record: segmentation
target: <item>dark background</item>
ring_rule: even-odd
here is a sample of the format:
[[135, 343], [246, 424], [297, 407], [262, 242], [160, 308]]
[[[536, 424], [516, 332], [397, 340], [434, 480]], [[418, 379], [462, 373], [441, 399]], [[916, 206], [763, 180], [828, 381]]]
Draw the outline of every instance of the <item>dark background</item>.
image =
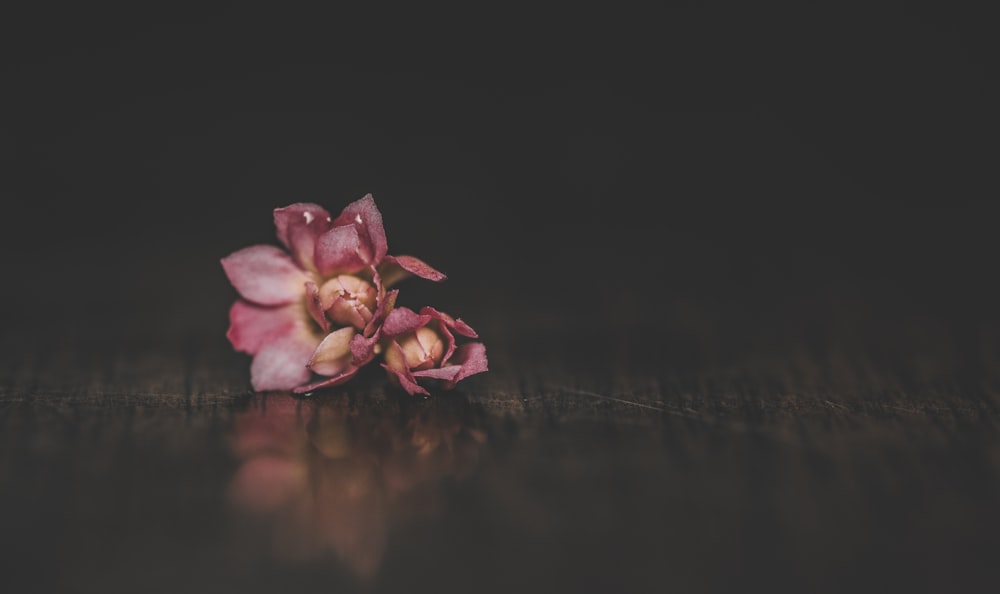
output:
[[671, 5], [660, 13], [615, 9], [412, 7], [314, 10], [249, 4], [146, 7], [100, 4], [15, 8], [5, 19], [3, 124], [4, 266], [17, 280], [4, 291], [19, 319], [27, 309], [72, 319], [83, 309], [166, 296], [160, 314], [179, 324], [209, 306], [224, 284], [216, 259], [249, 243], [273, 242], [270, 209], [296, 201], [318, 201], [332, 211], [370, 191], [385, 214], [392, 252], [417, 254], [451, 275], [450, 285], [413, 296], [451, 306], [469, 302], [524, 306], [544, 316], [620, 314], [637, 322], [682, 296], [696, 302], [740, 303], [890, 290], [929, 307], [985, 305], [993, 300], [992, 281], [998, 82], [986, 18], [967, 9], [912, 6], [824, 8]]
[[[3, 544], [19, 586], [46, 574], [60, 584], [127, 592], [163, 572], [162, 590], [266, 588], [270, 582], [329, 590], [331, 565], [285, 571], [243, 554], [249, 568], [233, 571], [218, 558], [242, 551], [220, 519], [221, 494], [236, 465], [224, 444], [241, 414], [267, 408], [267, 398], [249, 395], [248, 357], [231, 351], [224, 337], [232, 291], [217, 260], [252, 243], [275, 243], [271, 210], [293, 202], [316, 201], [334, 212], [370, 191], [384, 214], [390, 253], [417, 255], [450, 275], [443, 285], [406, 281], [400, 304], [437, 306], [473, 324], [489, 348], [491, 372], [467, 380], [456, 398], [479, 414], [492, 447], [471, 487], [451, 493], [449, 512], [427, 540], [401, 529], [380, 586], [388, 590], [437, 568], [427, 586], [464, 590], [491, 572], [505, 577], [492, 587], [509, 592], [522, 578], [545, 590], [630, 585], [658, 591], [675, 577], [680, 589], [716, 591], [734, 583], [769, 591], [979, 591], [995, 572], [1000, 484], [1000, 333], [996, 217], [1000, 82], [995, 34], [984, 9], [915, 5], [753, 6], [736, 3], [673, 3], [657, 12], [621, 7], [369, 6], [65, 4], [6, 7], [2, 20], [1, 221], [0, 453], [1, 508], [13, 527]], [[351, 394], [362, 414], [384, 413], [385, 382], [361, 377]], [[190, 563], [190, 576], [172, 573], [174, 564]]]

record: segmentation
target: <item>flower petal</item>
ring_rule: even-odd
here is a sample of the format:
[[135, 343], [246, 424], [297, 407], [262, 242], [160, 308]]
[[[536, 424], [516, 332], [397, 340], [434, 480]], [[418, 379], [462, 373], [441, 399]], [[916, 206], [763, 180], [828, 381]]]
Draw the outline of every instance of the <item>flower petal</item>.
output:
[[358, 334], [351, 340], [350, 347], [353, 357], [353, 365], [362, 366], [371, 361], [375, 354], [375, 349], [381, 337], [381, 332], [379, 331], [370, 337], [366, 337], [362, 334]]
[[279, 390], [289, 390], [310, 380], [311, 374], [306, 365], [320, 340], [305, 329], [301, 331], [289, 333], [264, 345], [255, 356], [251, 365], [251, 383], [256, 391]]
[[400, 346], [395, 341], [391, 341], [388, 346], [389, 349], [393, 349], [397, 352], [397, 356], [393, 357], [386, 357], [387, 363], [383, 363], [382, 367], [398, 380], [400, 385], [405, 391], [411, 395], [422, 394], [429, 395], [429, 392], [418, 384], [410, 371], [405, 365], [390, 365], [389, 361], [405, 361], [405, 356]]
[[444, 322], [450, 329], [463, 336], [471, 338], [477, 338], [478, 334], [462, 320], [454, 318], [447, 314], [439, 311], [432, 307], [426, 306], [420, 310], [421, 314], [429, 315]]
[[461, 380], [472, 375], [488, 371], [488, 361], [484, 343], [469, 343], [461, 346], [455, 351], [455, 355], [448, 361], [448, 365], [457, 364], [461, 367], [455, 377], [444, 385], [444, 389], [452, 389]]
[[252, 355], [257, 353], [265, 344], [279, 337], [294, 331], [297, 326], [301, 324], [301, 313], [297, 304], [278, 307], [263, 307], [252, 304], [244, 300], [237, 300], [230, 309], [230, 326], [226, 335], [235, 350], [245, 352]]
[[324, 275], [330, 275], [336, 272], [354, 273], [366, 268], [366, 263], [360, 252], [361, 248], [361, 241], [356, 227], [352, 225], [335, 226], [320, 236], [316, 244], [315, 263], [320, 273]]
[[[399, 291], [395, 290], [388, 292], [380, 299], [375, 311], [371, 320], [364, 330], [365, 336], [372, 336], [378, 333], [387, 316], [394, 310], [395, 304]], [[376, 276], [376, 282], [379, 277]]]
[[[416, 257], [405, 255], [398, 256], [388, 256], [384, 259], [391, 264], [394, 264], [403, 270], [425, 279], [437, 282], [445, 280], [447, 276]], [[396, 282], [402, 278], [398, 273], [387, 267], [387, 275], [393, 272], [392, 282]]]
[[256, 245], [238, 251], [222, 259], [221, 263], [229, 280], [242, 297], [259, 305], [284, 305], [300, 299], [304, 290], [304, 283], [309, 280], [308, 275], [294, 263], [289, 255], [276, 246]]
[[[438, 329], [446, 342], [446, 346], [442, 361], [447, 362], [452, 356], [456, 348], [456, 340], [453, 331], [455, 328], [457, 321], [449, 315], [428, 306], [421, 308], [421, 313], [439, 321], [440, 325]], [[471, 331], [463, 322], [463, 327]], [[476, 337], [474, 331], [472, 337]]]
[[461, 371], [461, 365], [450, 365], [439, 368], [434, 368], [411, 372], [414, 377], [423, 377], [444, 380], [454, 380], [455, 376]]
[[351, 340], [355, 334], [355, 329], [351, 327], [343, 327], [327, 335], [317, 347], [309, 361], [308, 366], [315, 373], [326, 376], [335, 376], [351, 365], [352, 354], [350, 346]]
[[329, 213], [321, 206], [311, 203], [298, 203], [274, 210], [274, 220], [278, 238], [289, 250], [298, 264], [306, 269], [315, 270], [314, 259], [315, 246], [317, 239], [331, 227], [331, 218]]
[[325, 314], [324, 310], [326, 309], [321, 302], [319, 287], [313, 282], [310, 281], [305, 283], [306, 303], [308, 310], [314, 321], [321, 327], [324, 332], [329, 332], [330, 323]]
[[429, 378], [441, 380], [445, 382], [442, 387], [446, 389], [453, 389], [460, 380], [471, 375], [487, 371], [488, 369], [485, 347], [482, 343], [471, 343], [458, 347], [452, 360], [447, 362], [443, 367], [410, 372], [414, 378]]
[[387, 256], [378, 266], [377, 271], [381, 278], [382, 285], [387, 288], [392, 286], [401, 281], [411, 276], [411, 273], [403, 269], [399, 264], [395, 262], [393, 256]]
[[304, 394], [322, 388], [339, 385], [351, 379], [360, 368], [352, 365], [335, 376], [295, 388], [293, 392], [297, 394]]
[[370, 193], [348, 205], [333, 222], [334, 227], [345, 225], [350, 225], [356, 228], [360, 239], [361, 254], [367, 264], [377, 265], [385, 258], [387, 251], [387, 242], [381, 214], [374, 202], [373, 197]]
[[383, 334], [390, 337], [397, 336], [424, 326], [432, 319], [432, 315], [421, 315], [406, 307], [397, 307], [390, 312], [386, 318], [382, 326]]

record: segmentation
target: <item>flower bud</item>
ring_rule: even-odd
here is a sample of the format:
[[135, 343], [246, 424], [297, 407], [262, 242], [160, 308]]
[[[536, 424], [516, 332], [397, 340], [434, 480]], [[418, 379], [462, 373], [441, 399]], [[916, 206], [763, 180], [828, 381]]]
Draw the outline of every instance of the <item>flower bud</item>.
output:
[[420, 377], [433, 381], [441, 381], [443, 389], [451, 389], [460, 380], [470, 375], [486, 371], [488, 364], [483, 343], [456, 344], [455, 334], [470, 338], [477, 337], [475, 331], [461, 320], [429, 307], [422, 308], [419, 314], [406, 307], [395, 307], [386, 317], [382, 325], [385, 362], [382, 366], [390, 373], [390, 379], [412, 395], [419, 394], [429, 395], [428, 390], [416, 382]]
[[404, 368], [416, 371], [434, 368], [441, 362], [445, 349], [445, 343], [436, 330], [426, 326], [424, 326], [400, 336], [396, 340], [401, 349], [390, 349], [386, 351], [387, 363], [391, 366], [398, 369]]
[[361, 278], [351, 275], [340, 275], [324, 283], [320, 290], [320, 301], [324, 306], [330, 319], [336, 323], [363, 329], [372, 318], [376, 302], [377, 292], [374, 286]]

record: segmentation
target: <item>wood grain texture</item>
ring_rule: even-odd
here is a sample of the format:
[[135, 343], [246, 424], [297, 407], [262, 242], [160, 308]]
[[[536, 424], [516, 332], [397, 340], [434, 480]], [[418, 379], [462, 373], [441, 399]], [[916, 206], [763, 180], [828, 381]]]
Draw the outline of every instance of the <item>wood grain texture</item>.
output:
[[[933, 320], [868, 318], [863, 304], [805, 326], [785, 309], [768, 320], [705, 310], [644, 325], [613, 325], [595, 315], [585, 327], [550, 315], [544, 323], [513, 311], [480, 311], [471, 303], [469, 315], [489, 347], [491, 370], [429, 400], [413, 399], [391, 387], [378, 369], [345, 386], [306, 398], [249, 392], [247, 358], [230, 350], [223, 337], [224, 306], [182, 327], [157, 321], [146, 306], [127, 313], [136, 323], [86, 328], [52, 343], [28, 332], [5, 335], [0, 411], [4, 576], [15, 591], [268, 591], [272, 584], [307, 592], [330, 589], [461, 591], [473, 584], [485, 591], [662, 591], [666, 584], [684, 591], [979, 591], [991, 581], [1000, 530], [1000, 418], [994, 345], [984, 331], [977, 342]], [[304, 509], [347, 509], [332, 537], [283, 513], [248, 514], [233, 503], [233, 490], [245, 461], [233, 446], [254, 422], [278, 423], [289, 406], [313, 457], [298, 457], [316, 489], [334, 488]], [[417, 490], [395, 495], [389, 478], [361, 479], [405, 459], [404, 468], [425, 469], [413, 451], [386, 444], [415, 443], [412, 424], [422, 418], [434, 431], [457, 425], [478, 435], [470, 468], [456, 476], [453, 455], [434, 473], [419, 475]], [[354, 467], [316, 453], [345, 418], [353, 429]], [[363, 485], [365, 506], [342, 498], [339, 485]], [[708, 328], [729, 315], [735, 326]]]

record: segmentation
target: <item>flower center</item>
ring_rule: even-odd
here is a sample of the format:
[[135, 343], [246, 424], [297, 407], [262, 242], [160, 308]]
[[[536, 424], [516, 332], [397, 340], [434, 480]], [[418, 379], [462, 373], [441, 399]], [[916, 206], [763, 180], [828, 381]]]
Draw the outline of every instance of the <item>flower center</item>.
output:
[[340, 275], [324, 283], [320, 289], [320, 301], [331, 320], [339, 324], [353, 326], [358, 329], [363, 329], [372, 318], [376, 301], [377, 291], [373, 285], [362, 279], [352, 275]]

